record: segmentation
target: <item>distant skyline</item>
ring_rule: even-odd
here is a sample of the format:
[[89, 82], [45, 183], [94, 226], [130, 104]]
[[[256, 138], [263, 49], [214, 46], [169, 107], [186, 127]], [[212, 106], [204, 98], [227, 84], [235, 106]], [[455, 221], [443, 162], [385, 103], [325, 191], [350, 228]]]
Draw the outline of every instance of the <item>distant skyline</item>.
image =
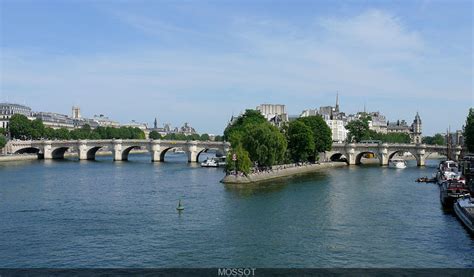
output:
[[210, 1], [27, 1], [2, 0], [0, 6], [0, 102], [11, 102], [28, 105], [34, 110], [70, 114], [72, 105], [80, 106], [83, 116], [102, 114], [124, 123], [134, 120], [152, 125], [155, 117], [162, 123], [170, 123], [176, 127], [188, 122], [200, 132], [221, 134], [231, 116], [263, 103], [285, 104], [290, 115], [299, 115], [302, 110], [335, 104], [335, 98], [338, 91], [341, 110], [347, 113], [363, 111], [365, 104], [368, 111], [380, 111], [390, 121], [404, 119], [410, 124], [418, 111], [423, 120], [423, 135], [459, 129], [464, 124], [469, 108], [474, 106], [473, 1]]

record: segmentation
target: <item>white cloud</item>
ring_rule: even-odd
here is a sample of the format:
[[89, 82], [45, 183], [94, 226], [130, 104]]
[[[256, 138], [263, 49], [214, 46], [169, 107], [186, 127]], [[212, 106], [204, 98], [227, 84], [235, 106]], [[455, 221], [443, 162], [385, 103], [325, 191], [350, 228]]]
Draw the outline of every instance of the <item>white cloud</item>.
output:
[[[123, 116], [123, 111], [133, 110], [134, 119], [143, 120], [158, 115], [179, 121], [188, 120], [202, 130], [213, 124], [210, 131], [217, 132], [223, 128], [232, 110], [236, 113], [245, 108], [253, 107], [261, 101], [286, 103], [294, 114], [291, 106], [305, 108], [331, 104], [323, 97], [338, 90], [343, 97], [360, 97], [362, 103], [351, 103], [353, 110], [370, 97], [388, 98], [396, 104], [383, 107], [389, 114], [395, 105], [401, 110], [406, 100], [427, 97], [441, 101], [451, 101], [453, 97], [464, 99], [472, 95], [471, 79], [465, 79], [471, 69], [460, 66], [455, 57], [438, 56], [420, 34], [403, 25], [402, 20], [391, 14], [380, 10], [370, 10], [353, 17], [316, 19], [315, 24], [303, 26], [263, 19], [242, 18], [230, 22], [227, 33], [221, 35], [229, 41], [223, 42], [221, 51], [213, 51], [193, 45], [186, 47], [180, 46], [173, 50], [164, 50], [158, 46], [133, 49], [120, 53], [104, 53], [76, 56], [44, 55], [40, 52], [30, 53], [2, 50], [1, 90], [7, 93], [41, 96], [35, 103], [41, 107], [62, 108], [67, 112], [71, 104], [78, 103], [99, 113], [104, 106], [112, 117]], [[165, 36], [172, 41], [172, 33], [182, 36], [190, 36], [197, 40], [216, 36], [174, 26], [157, 20], [128, 14], [120, 14], [121, 19], [148, 35]], [[433, 69], [441, 63], [448, 64], [452, 74]], [[56, 107], [52, 106], [50, 99], [63, 94]], [[458, 89], [445, 93], [450, 86]]]

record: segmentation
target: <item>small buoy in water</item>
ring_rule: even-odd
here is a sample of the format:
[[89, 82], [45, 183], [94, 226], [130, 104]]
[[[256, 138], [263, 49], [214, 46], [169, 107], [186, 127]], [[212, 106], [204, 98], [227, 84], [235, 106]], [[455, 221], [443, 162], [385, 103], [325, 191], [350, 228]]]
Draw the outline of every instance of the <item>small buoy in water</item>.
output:
[[181, 200], [180, 199], [178, 205], [176, 209], [179, 211], [180, 211], [184, 210], [184, 206], [181, 204]]

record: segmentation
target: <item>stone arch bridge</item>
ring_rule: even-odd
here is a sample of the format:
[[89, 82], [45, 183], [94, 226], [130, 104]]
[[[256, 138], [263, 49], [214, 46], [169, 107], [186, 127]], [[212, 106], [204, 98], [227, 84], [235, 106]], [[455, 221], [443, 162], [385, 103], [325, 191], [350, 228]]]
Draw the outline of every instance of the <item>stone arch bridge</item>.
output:
[[[345, 157], [349, 165], [361, 164], [361, 159], [364, 154], [370, 153], [374, 154], [379, 159], [380, 165], [388, 165], [389, 160], [396, 154], [399, 153], [409, 152], [415, 157], [418, 166], [424, 166], [427, 158], [433, 153], [437, 153], [447, 155], [447, 150], [445, 146], [418, 144], [398, 144], [376, 143], [371, 144], [369, 143], [333, 143], [331, 151], [330, 151], [324, 153], [324, 159], [329, 160], [335, 160], [341, 158], [341, 155]], [[462, 150], [461, 146], [456, 146], [450, 154], [456, 160], [458, 160]]]
[[211, 149], [219, 151], [223, 154], [226, 154], [231, 144], [224, 142], [202, 141], [182, 141], [160, 140], [129, 140], [114, 139], [110, 140], [57, 140], [35, 141], [10, 141], [6, 147], [6, 151], [10, 153], [20, 154], [25, 153], [37, 153], [39, 158], [50, 159], [63, 159], [66, 152], [76, 152], [80, 160], [94, 160], [98, 149], [106, 149], [112, 152], [114, 161], [121, 161], [128, 160], [129, 153], [134, 149], [146, 149], [151, 155], [151, 160], [154, 162], [164, 161], [166, 152], [174, 148], [180, 148], [184, 150], [188, 158], [188, 162], [197, 162], [201, 153], [206, 152]]

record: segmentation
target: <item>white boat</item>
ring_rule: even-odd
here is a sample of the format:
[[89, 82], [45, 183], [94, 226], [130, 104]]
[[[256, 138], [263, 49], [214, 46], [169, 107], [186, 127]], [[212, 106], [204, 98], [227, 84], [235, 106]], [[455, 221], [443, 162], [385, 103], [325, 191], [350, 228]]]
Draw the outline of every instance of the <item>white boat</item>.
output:
[[226, 165], [225, 158], [226, 157], [216, 157], [212, 158], [208, 158], [203, 162], [201, 163], [201, 167], [219, 167], [224, 166]]
[[407, 166], [406, 161], [402, 159], [393, 159], [389, 160], [389, 167], [400, 169], [406, 168]]
[[440, 185], [445, 181], [458, 180], [461, 178], [461, 174], [458, 170], [458, 165], [455, 161], [447, 160], [449, 161], [444, 161], [440, 163], [438, 169], [436, 177], [439, 185]]
[[185, 151], [180, 148], [175, 148], [171, 151], [173, 151], [173, 153], [178, 154], [185, 154]]
[[213, 158], [209, 158], [207, 159], [203, 162], [201, 163], [201, 167], [217, 167], [219, 166], [218, 162], [214, 159]]
[[470, 197], [465, 197], [463, 198], [459, 198], [455, 204], [454, 205], [454, 210], [457, 216], [469, 230], [473, 235], [474, 233], [474, 198]]

